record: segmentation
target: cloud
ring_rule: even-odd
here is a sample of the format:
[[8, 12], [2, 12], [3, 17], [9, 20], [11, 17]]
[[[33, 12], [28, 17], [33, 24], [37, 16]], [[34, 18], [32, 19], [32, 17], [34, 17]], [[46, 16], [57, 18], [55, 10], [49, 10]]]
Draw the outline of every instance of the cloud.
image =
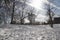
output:
[[34, 9], [39, 10], [35, 12], [37, 13], [34, 13], [38, 15], [37, 16], [35, 20], [35, 21], [40, 22], [46, 22], [47, 24], [48, 17], [45, 15], [44, 14], [46, 13], [46, 9], [44, 9], [45, 5], [44, 7], [44, 3], [47, 3], [47, 0], [43, 1], [45, 0], [32, 0], [29, 4], [28, 2], [25, 4], [31, 5], [29, 6], [36, 8]]
[[43, 22], [47, 23], [47, 20], [50, 18], [45, 15], [40, 14], [38, 15], [37, 16], [35, 20], [37, 22]]
[[57, 6], [52, 3], [50, 3], [50, 5], [58, 9], [60, 9], [60, 7]]
[[30, 6], [35, 8], [36, 9], [41, 10], [45, 10], [41, 8], [45, 5], [42, 4], [44, 3], [43, 0], [33, 0], [30, 2], [26, 2], [27, 5], [31, 5]]

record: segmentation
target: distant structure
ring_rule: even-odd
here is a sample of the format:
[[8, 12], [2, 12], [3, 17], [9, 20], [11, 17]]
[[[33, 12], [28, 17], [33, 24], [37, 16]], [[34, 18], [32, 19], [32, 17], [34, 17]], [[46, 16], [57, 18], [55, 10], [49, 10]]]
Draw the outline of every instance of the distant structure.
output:
[[56, 24], [59, 24], [60, 22], [60, 17], [55, 17], [53, 22]]
[[35, 19], [36, 15], [31, 13], [32, 14], [28, 14], [28, 18], [31, 24], [34, 24], [35, 23]]

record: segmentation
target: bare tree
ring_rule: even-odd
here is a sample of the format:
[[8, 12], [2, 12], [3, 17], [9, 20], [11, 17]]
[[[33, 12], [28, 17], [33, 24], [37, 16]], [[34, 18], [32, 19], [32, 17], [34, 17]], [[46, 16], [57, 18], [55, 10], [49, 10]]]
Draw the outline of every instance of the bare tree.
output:
[[49, 19], [51, 27], [53, 27], [53, 23], [51, 15], [51, 11], [50, 6], [48, 10]]
[[32, 13], [28, 13], [28, 18], [30, 22], [31, 25], [32, 23], [32, 18], [33, 14]]
[[34, 8], [31, 8], [30, 12], [28, 14], [28, 19], [30, 22], [30, 24], [34, 24], [35, 23], [35, 19], [36, 15], [34, 14], [35, 10]]
[[54, 15], [55, 15], [53, 11], [51, 10], [55, 8], [53, 7], [51, 8], [49, 4], [47, 11], [48, 16], [49, 14], [49, 23], [52, 28], [53, 28], [53, 20], [52, 20]]
[[13, 2], [12, 12], [11, 17], [11, 24], [13, 24], [13, 22], [14, 12], [15, 4], [15, 0]]
[[24, 24], [24, 18], [26, 18], [28, 16], [24, 17], [24, 13], [26, 2], [26, 0], [24, 0], [22, 6], [23, 4], [22, 9], [22, 14], [20, 20], [21, 18], [20, 22], [21, 20], [21, 24]]
[[7, 14], [7, 9], [8, 9], [6, 5], [8, 4], [7, 1], [8, 0], [0, 0], [0, 11], [2, 15], [2, 18], [5, 24], [7, 23], [6, 21], [7, 19], [6, 20]]

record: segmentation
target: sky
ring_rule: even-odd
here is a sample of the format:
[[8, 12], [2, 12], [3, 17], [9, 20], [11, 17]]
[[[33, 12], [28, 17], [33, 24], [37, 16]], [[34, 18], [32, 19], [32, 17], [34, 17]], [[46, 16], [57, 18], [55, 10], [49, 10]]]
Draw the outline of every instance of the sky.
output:
[[[49, 7], [53, 7], [52, 11], [55, 13], [55, 17], [59, 17], [60, 15], [60, 3], [59, 5], [60, 1], [60, 0], [29, 0], [30, 2], [25, 3], [36, 9], [36, 13], [34, 12], [37, 16], [36, 19], [34, 20], [41, 22], [45, 22], [49, 19], [48, 16], [44, 15], [46, 14], [46, 7], [48, 7], [44, 5], [45, 3], [48, 4], [50, 3], [51, 6]], [[20, 6], [19, 5], [19, 7], [20, 7]], [[19, 9], [19, 8], [18, 7], [18, 9]], [[56, 9], [56, 10], [55, 11], [55, 9]], [[37, 15], [37, 14], [38, 14], [39, 15]]]
[[44, 4], [44, 3], [49, 4], [50, 4], [50, 7], [54, 9], [51, 10], [54, 12], [55, 16], [53, 17], [59, 17], [60, 15], [60, 0], [33, 0], [29, 3], [27, 4], [33, 7], [37, 9], [36, 10], [38, 9], [40, 12], [40, 13], [36, 18], [37, 21], [44, 22], [45, 20], [45, 23], [47, 19], [48, 21], [48, 17], [43, 14], [46, 13], [46, 9], [44, 8], [46, 8]]
[[55, 14], [60, 16], [60, 0], [36, 0], [32, 0], [32, 2], [28, 5], [32, 5], [31, 6], [41, 10], [45, 10], [42, 8], [44, 8], [43, 4], [45, 3], [49, 3], [49, 1], [50, 1], [51, 6], [54, 7], [55, 10], [53, 10]]
[[[46, 20], [48, 20], [49, 19], [48, 16], [45, 15], [46, 14], [46, 6], [44, 5], [46, 3], [48, 4], [50, 3], [51, 7], [55, 7], [52, 10], [55, 13], [55, 17], [59, 17], [60, 16], [60, 0], [32, 0], [29, 3], [28, 2], [26, 4], [30, 5], [31, 7], [34, 7], [36, 9], [36, 12], [34, 12], [37, 16], [36, 19], [35, 19], [36, 21], [40, 21], [40, 22], [46, 22]], [[21, 6], [21, 2], [20, 5], [18, 5], [18, 6], [16, 5], [17, 6], [17, 10], [18, 10], [17, 12], [19, 12], [21, 8], [20, 7]], [[28, 0], [29, 1], [29, 0]], [[1, 9], [0, 10], [1, 10]], [[2, 9], [3, 10], [3, 9]], [[29, 10], [29, 9], [28, 10]], [[55, 10], [56, 9], [56, 10]], [[38, 15], [37, 14], [38, 14]]]
[[35, 19], [35, 21], [40, 22], [47, 22], [48, 18], [46, 15], [45, 15], [47, 10], [45, 8], [44, 2], [45, 4], [47, 1], [48, 0], [43, 1], [45, 0], [31, 0], [31, 1], [27, 3], [27, 4], [36, 9], [36, 12], [35, 10], [36, 13], [33, 13], [37, 15]]
[[53, 8], [54, 6], [56, 10], [53, 12], [57, 15], [60, 16], [60, 0], [51, 0], [54, 2], [51, 2], [53, 6]]

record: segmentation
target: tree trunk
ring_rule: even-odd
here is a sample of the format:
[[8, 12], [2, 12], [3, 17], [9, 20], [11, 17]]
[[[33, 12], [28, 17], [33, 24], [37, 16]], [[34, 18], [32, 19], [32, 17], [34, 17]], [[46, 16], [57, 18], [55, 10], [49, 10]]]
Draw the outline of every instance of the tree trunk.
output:
[[24, 19], [21, 19], [21, 24], [24, 24]]
[[15, 2], [13, 2], [13, 7], [11, 17], [11, 24], [13, 24], [13, 20], [14, 14]]
[[20, 22], [21, 20], [21, 24], [24, 24], [24, 18], [23, 14], [24, 16], [23, 12], [24, 14], [25, 4], [26, 0], [24, 0], [24, 3], [22, 4], [24, 4], [22, 8], [22, 16]]
[[53, 28], [53, 23], [51, 13], [51, 11], [49, 7], [48, 14], [50, 19], [49, 20], [50, 22], [49, 23], [52, 28]]
[[23, 14], [24, 10], [24, 7], [22, 11], [22, 16], [20, 22], [21, 20], [21, 24], [24, 24]]

